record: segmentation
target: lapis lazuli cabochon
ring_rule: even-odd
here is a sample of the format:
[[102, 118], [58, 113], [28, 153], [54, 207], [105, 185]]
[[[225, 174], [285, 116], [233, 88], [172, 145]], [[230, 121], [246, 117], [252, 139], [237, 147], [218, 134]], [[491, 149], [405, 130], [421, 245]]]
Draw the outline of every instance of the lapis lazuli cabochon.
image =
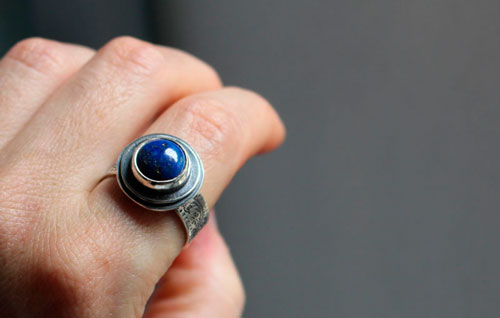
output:
[[182, 172], [186, 164], [186, 157], [182, 149], [173, 141], [162, 139], [158, 139], [149, 142], [142, 146], [137, 155], [137, 167], [142, 174], [148, 178], [157, 181], [163, 181], [173, 179], [179, 176]]

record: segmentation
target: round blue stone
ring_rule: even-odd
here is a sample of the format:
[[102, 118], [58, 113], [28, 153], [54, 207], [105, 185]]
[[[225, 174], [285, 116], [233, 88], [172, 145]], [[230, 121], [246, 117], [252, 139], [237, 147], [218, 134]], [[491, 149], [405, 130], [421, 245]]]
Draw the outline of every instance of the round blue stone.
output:
[[183, 170], [186, 164], [186, 158], [182, 148], [174, 142], [163, 139], [159, 139], [148, 142], [142, 146], [137, 155], [137, 166], [141, 173], [148, 178], [157, 181], [163, 181], [173, 179], [179, 176]]

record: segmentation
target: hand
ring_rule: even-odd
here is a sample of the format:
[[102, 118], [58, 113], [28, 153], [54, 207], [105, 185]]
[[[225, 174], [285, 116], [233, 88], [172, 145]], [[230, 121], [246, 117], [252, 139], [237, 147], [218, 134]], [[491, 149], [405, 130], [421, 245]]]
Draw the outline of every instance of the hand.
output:
[[96, 52], [88, 48], [41, 39], [28, 39], [17, 44], [0, 60], [0, 317], [125, 317], [161, 317], [238, 317], [242, 311], [245, 295], [228, 249], [218, 231], [213, 217], [188, 248], [184, 249], [185, 232], [175, 213], [160, 213], [142, 209], [123, 195], [114, 178], [101, 178], [115, 162], [120, 151], [132, 140], [146, 133], [168, 133], [186, 140], [199, 154], [205, 166], [205, 182], [201, 190], [209, 206], [213, 205], [234, 174], [250, 156], [276, 148], [284, 137], [284, 128], [273, 108], [259, 95], [240, 88], [224, 88], [213, 69], [193, 56], [175, 49], [158, 46], [132, 38], [122, 37], [113, 40]]

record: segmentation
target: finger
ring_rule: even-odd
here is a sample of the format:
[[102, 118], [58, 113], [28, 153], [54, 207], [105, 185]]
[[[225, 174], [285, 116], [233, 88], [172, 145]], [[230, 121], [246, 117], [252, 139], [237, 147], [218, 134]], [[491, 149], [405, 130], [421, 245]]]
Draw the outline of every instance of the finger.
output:
[[86, 47], [58, 42], [39, 38], [30, 38], [17, 43], [0, 61], [0, 113], [0, 148], [12, 139], [56, 88], [66, 81], [70, 76], [80, 68], [94, 55], [94, 51]]
[[[204, 90], [218, 88], [220, 84], [217, 74], [206, 64], [186, 53], [173, 49], [158, 46], [128, 37], [113, 40], [106, 45], [72, 78], [48, 100], [15, 141], [17, 146], [21, 144], [20, 153], [25, 153], [27, 148], [31, 152], [36, 152], [39, 161], [54, 162], [54, 171], [48, 168], [47, 173], [56, 175], [67, 170], [66, 179], [75, 185], [91, 188], [106, 171], [124, 146], [142, 131], [172, 102], [186, 95]], [[61, 160], [60, 152], [71, 154], [71, 160]]]
[[208, 204], [213, 206], [220, 194], [236, 172], [248, 158], [258, 153], [266, 152], [275, 148], [284, 140], [285, 129], [278, 115], [266, 99], [251, 91], [234, 87], [228, 87], [217, 91], [208, 92], [187, 97], [174, 105], [166, 112], [148, 129], [146, 133], [165, 132], [177, 136], [185, 140], [194, 147], [203, 161], [206, 176], [202, 191]]
[[241, 317], [245, 300], [243, 285], [228, 248], [216, 225], [212, 212], [211, 219], [190, 246], [183, 250], [156, 287], [154, 295], [150, 298], [144, 318], [176, 318], [180, 317], [231, 318]]
[[[199, 153], [205, 168], [205, 182], [201, 190], [209, 206], [213, 206], [218, 197], [231, 178], [243, 163], [254, 154], [270, 150], [277, 146], [284, 139], [284, 128], [278, 116], [266, 100], [254, 93], [239, 88], [227, 88], [219, 90], [201, 93], [180, 100], [165, 111], [145, 133], [161, 132], [175, 135], [187, 141]], [[134, 278], [138, 278], [143, 289], [137, 288], [133, 291], [142, 295], [139, 299], [147, 299], [151, 292], [147, 287], [148, 282], [152, 287], [158, 281], [181, 250], [185, 241], [185, 229], [175, 213], [161, 213], [145, 210], [134, 203], [123, 194], [113, 179], [104, 179], [89, 196], [89, 207], [92, 212], [83, 215], [91, 215], [90, 220], [81, 220], [75, 221], [81, 228], [83, 223], [96, 224], [103, 228], [119, 229], [119, 231], [107, 231], [106, 235], [111, 237], [100, 241], [111, 243], [113, 249], [119, 249], [125, 237], [128, 242], [136, 242], [131, 246], [140, 246], [140, 249], [124, 247], [122, 252], [127, 254], [135, 266], [133, 270], [128, 267], [127, 272], [132, 272]]]

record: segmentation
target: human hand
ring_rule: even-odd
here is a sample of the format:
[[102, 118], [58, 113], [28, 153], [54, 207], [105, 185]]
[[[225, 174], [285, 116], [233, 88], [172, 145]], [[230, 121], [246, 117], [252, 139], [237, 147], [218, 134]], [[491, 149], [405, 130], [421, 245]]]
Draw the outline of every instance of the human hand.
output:
[[[188, 54], [175, 49], [158, 46], [124, 36], [113, 40], [96, 52], [88, 48], [41, 39], [28, 39], [17, 44], [0, 61], [0, 317], [116, 317], [159, 317], [239, 317], [244, 301], [243, 288], [228, 249], [212, 218], [187, 249], [182, 249], [186, 233], [176, 213], [162, 213], [145, 210], [126, 198], [113, 178], [101, 178], [115, 162], [119, 153], [132, 140], [147, 133], [168, 133], [186, 140], [200, 155], [205, 167], [205, 182], [201, 190], [209, 206], [213, 205], [234, 174], [250, 156], [275, 149], [284, 138], [284, 127], [272, 107], [259, 95], [240, 88], [223, 88], [217, 75], [211, 67]], [[145, 312], [146, 302], [154, 291]]]

